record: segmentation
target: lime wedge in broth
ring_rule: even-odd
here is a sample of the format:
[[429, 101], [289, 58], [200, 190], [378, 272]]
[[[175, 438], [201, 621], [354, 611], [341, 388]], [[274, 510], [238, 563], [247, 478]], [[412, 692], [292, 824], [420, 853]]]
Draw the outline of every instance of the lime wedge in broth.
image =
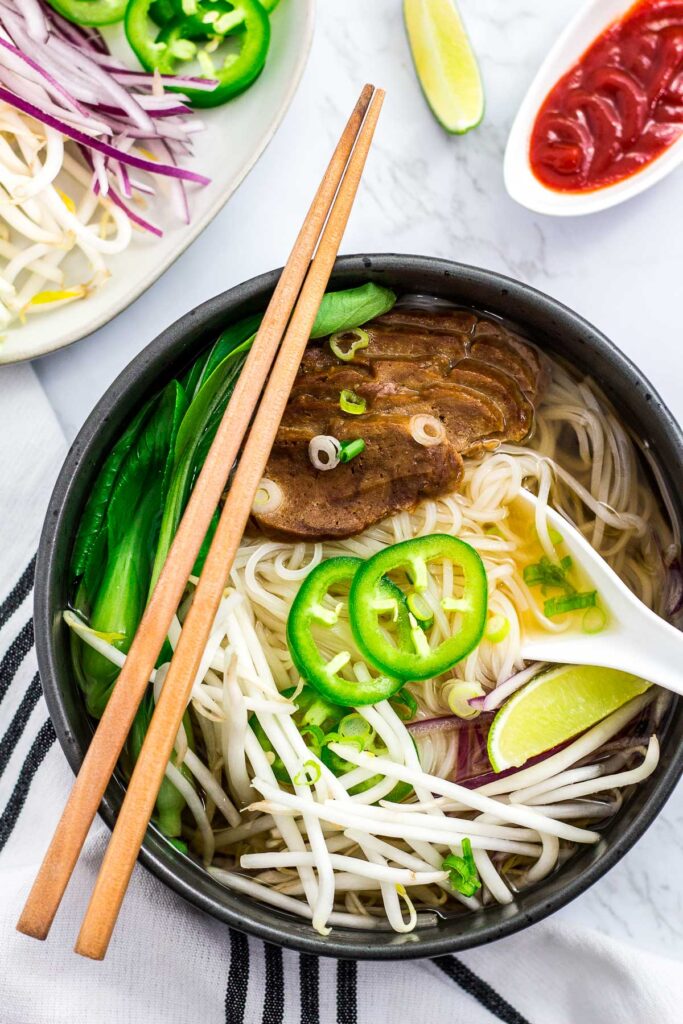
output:
[[462, 134], [477, 126], [482, 120], [484, 112], [484, 94], [479, 68], [464, 25], [454, 0], [404, 0], [404, 14], [407, 33], [417, 74], [425, 96], [437, 120], [449, 133]]
[[489, 731], [488, 752], [492, 768], [497, 772], [522, 765], [530, 758], [547, 751], [586, 730], [635, 697], [643, 693], [651, 684], [638, 677], [618, 670], [589, 666], [562, 665], [539, 675], [510, 698], [497, 714]]

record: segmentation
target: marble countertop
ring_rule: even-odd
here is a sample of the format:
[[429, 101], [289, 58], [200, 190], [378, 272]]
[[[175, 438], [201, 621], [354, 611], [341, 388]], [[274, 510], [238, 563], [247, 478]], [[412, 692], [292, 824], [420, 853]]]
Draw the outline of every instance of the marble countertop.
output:
[[[208, 229], [140, 300], [89, 339], [39, 361], [35, 367], [70, 441], [113, 378], [164, 326], [213, 294], [283, 263], [333, 144], [363, 81], [371, 80], [387, 89], [387, 100], [359, 198], [341, 252], [406, 252], [441, 256], [501, 271], [553, 295], [597, 325], [641, 367], [679, 419], [683, 419], [683, 336], [672, 314], [678, 303], [683, 255], [682, 170], [627, 204], [589, 218], [556, 220], [530, 213], [507, 198], [502, 181], [502, 154], [513, 116], [536, 69], [558, 33], [579, 6], [581, 0], [461, 0], [460, 5], [482, 65], [487, 99], [486, 117], [479, 129], [463, 137], [448, 137], [430, 116], [416, 81], [403, 29], [400, 0], [320, 0], [316, 35], [309, 65], [299, 92], [278, 135], [246, 182]], [[683, 887], [680, 883], [680, 848], [683, 842], [683, 790], [679, 789], [648, 833], [614, 870], [559, 915], [561, 920], [594, 928], [669, 956], [683, 954]]]

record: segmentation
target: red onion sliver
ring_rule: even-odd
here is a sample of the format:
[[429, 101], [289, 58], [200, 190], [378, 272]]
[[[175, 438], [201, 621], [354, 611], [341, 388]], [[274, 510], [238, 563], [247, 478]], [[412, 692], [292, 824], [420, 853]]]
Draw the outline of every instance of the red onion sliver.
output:
[[143, 229], [159, 237], [163, 237], [163, 231], [155, 225], [145, 220], [127, 206], [117, 194], [113, 188], [110, 188], [108, 198], [118, 207], [123, 210], [131, 221]]
[[176, 179], [188, 181], [203, 185], [210, 184], [210, 179], [205, 176], [186, 169], [160, 164], [128, 153], [124, 153], [112, 146], [72, 127], [65, 122], [42, 111], [32, 104], [25, 101], [10, 91], [0, 86], [0, 98], [16, 108], [55, 129], [83, 146], [142, 170]]
[[497, 708], [513, 693], [547, 667], [545, 662], [536, 662], [513, 675], [490, 691], [485, 696], [472, 698], [468, 701], [471, 707], [484, 711], [492, 711]]
[[77, 111], [86, 117], [90, 116], [86, 108], [61, 85], [58, 81], [27, 54], [23, 53], [20, 49], [0, 36], [0, 45], [25, 63], [30, 67], [39, 75]]
[[423, 736], [432, 734], [472, 729], [475, 724], [480, 723], [482, 718], [489, 719], [493, 716], [480, 716], [476, 719], [464, 719], [454, 715], [419, 720], [408, 723], [406, 727], [412, 736]]

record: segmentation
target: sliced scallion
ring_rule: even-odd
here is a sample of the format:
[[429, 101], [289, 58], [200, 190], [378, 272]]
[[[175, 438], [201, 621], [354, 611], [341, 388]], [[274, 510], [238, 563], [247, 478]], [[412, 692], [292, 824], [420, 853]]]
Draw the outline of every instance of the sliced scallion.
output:
[[606, 616], [604, 611], [596, 605], [587, 609], [584, 614], [582, 621], [582, 628], [584, 633], [593, 634], [600, 632], [604, 627], [606, 623]]
[[431, 654], [431, 648], [423, 630], [414, 615], [410, 612], [409, 617], [411, 628], [411, 635], [415, 651], [419, 656], [426, 657]]
[[565, 556], [559, 564], [553, 563], [544, 555], [539, 562], [525, 567], [523, 571], [524, 582], [529, 586], [540, 585], [564, 589], [568, 593], [573, 593], [575, 589], [565, 576], [572, 566], [572, 560], [570, 556]]
[[[354, 329], [338, 332], [332, 335], [329, 340], [330, 348], [334, 355], [341, 360], [345, 362], [350, 362], [354, 360], [356, 352], [368, 347], [369, 343], [369, 334], [360, 328], [354, 328]], [[349, 346], [342, 348], [342, 344]]]
[[374, 731], [371, 726], [365, 718], [357, 712], [353, 712], [343, 718], [339, 723], [338, 730], [341, 736], [345, 738], [361, 739], [367, 742], [371, 740], [374, 735]]
[[433, 611], [423, 596], [413, 592], [408, 595], [407, 604], [410, 611], [422, 626], [425, 627], [433, 621], [434, 615]]
[[418, 709], [418, 705], [417, 701], [410, 691], [405, 686], [400, 690], [390, 699], [390, 703], [398, 716], [402, 721], [409, 721], [416, 716]]
[[497, 613], [490, 616], [486, 627], [485, 634], [486, 639], [493, 644], [497, 644], [503, 641], [508, 635], [510, 631], [510, 621], [506, 616]]
[[444, 860], [442, 865], [443, 869], [449, 872], [449, 881], [452, 888], [456, 891], [468, 897], [472, 896], [481, 888], [481, 884], [472, 852], [471, 840], [465, 836], [462, 841], [462, 857], [451, 853]]
[[293, 781], [295, 785], [299, 785], [314, 784], [319, 781], [321, 774], [320, 766], [317, 761], [311, 760], [307, 760], [302, 766], [301, 771], [294, 777]]
[[597, 591], [589, 591], [591, 592], [574, 593], [562, 597], [552, 598], [545, 601], [544, 606], [544, 613], [546, 617], [551, 618], [559, 615], [578, 610], [592, 608], [596, 605], [597, 597]]
[[346, 413], [352, 415], [360, 415], [366, 412], [367, 405], [366, 400], [357, 395], [353, 390], [345, 389], [340, 392], [339, 405], [341, 410]]
[[325, 735], [320, 727], [312, 723], [300, 726], [299, 730], [300, 734], [307, 746], [318, 756], [325, 742]]
[[361, 438], [355, 440], [340, 443], [339, 460], [342, 463], [347, 463], [365, 450], [365, 441]]

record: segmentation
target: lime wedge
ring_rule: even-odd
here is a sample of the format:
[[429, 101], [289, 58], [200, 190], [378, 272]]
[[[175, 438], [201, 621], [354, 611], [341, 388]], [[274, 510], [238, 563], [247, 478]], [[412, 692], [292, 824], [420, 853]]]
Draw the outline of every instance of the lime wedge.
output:
[[484, 94], [478, 66], [463, 23], [454, 0], [404, 0], [404, 14], [407, 33], [417, 74], [427, 101], [440, 124], [450, 133], [462, 134], [477, 126], [484, 115]]
[[505, 703], [494, 719], [488, 736], [488, 752], [492, 767], [496, 772], [523, 765], [528, 759], [546, 751], [589, 728], [635, 697], [643, 693], [651, 684], [638, 677], [618, 670], [589, 666], [563, 665], [543, 673], [524, 686]]

